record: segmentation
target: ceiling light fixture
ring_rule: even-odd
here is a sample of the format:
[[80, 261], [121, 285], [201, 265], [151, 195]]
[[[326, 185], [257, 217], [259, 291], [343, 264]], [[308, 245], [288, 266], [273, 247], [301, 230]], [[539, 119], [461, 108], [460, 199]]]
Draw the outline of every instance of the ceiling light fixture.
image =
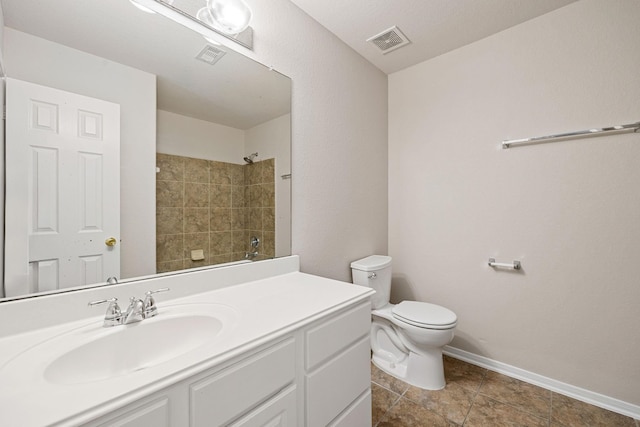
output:
[[249, 25], [251, 20], [252, 14], [251, 10], [247, 4], [242, 0], [207, 0], [207, 9], [212, 22], [213, 27], [227, 34], [232, 35], [238, 34], [245, 30]]
[[[129, 0], [131, 4], [140, 10], [149, 13], [158, 13], [197, 31], [212, 45], [222, 46], [225, 38], [249, 49], [253, 49], [253, 29], [249, 26], [252, 16], [251, 10], [244, 0], [206, 0], [206, 5], [195, 13], [186, 11], [173, 5], [175, 0]], [[197, 25], [195, 29], [189, 22], [189, 20], [203, 25]], [[204, 0], [195, 0], [199, 2]]]

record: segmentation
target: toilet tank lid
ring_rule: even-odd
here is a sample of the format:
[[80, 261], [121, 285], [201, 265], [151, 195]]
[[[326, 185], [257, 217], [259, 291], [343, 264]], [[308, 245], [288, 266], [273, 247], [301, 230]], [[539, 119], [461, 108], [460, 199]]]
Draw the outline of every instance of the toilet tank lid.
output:
[[372, 255], [365, 258], [355, 261], [351, 262], [351, 268], [362, 271], [373, 271], [382, 269], [387, 267], [391, 265], [392, 258], [388, 256], [380, 255]]

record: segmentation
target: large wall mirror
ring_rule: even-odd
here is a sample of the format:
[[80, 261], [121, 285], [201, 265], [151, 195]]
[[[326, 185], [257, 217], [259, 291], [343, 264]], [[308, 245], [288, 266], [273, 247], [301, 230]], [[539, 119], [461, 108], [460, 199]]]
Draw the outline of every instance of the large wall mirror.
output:
[[[5, 207], [4, 280], [0, 295], [4, 300], [105, 284], [110, 277], [122, 280], [237, 262], [252, 262], [290, 254], [290, 145], [291, 79], [157, 13], [143, 13], [128, 0], [1, 0], [3, 18], [2, 69], [6, 78], [5, 169], [6, 182]], [[181, 0], [193, 7], [197, 0]], [[180, 9], [180, 0], [172, 4]]]

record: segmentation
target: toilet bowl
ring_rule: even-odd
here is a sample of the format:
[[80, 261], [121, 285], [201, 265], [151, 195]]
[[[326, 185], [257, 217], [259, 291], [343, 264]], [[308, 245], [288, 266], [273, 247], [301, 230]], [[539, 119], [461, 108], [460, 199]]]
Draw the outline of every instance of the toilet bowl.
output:
[[410, 384], [424, 389], [435, 390], [444, 388], [445, 382], [442, 355], [442, 348], [453, 340], [457, 318], [454, 312], [438, 305], [414, 301], [404, 301], [396, 305], [389, 303], [391, 280], [391, 258], [387, 256], [374, 255], [351, 263], [354, 284], [372, 287], [376, 292], [372, 299], [372, 317], [371, 334], [372, 362], [383, 371]]

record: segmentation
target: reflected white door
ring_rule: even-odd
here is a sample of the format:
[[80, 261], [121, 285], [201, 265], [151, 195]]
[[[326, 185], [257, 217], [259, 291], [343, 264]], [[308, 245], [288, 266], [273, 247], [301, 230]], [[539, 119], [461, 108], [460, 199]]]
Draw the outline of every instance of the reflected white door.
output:
[[112, 276], [119, 277], [120, 179], [120, 106], [112, 103], [13, 79], [7, 79], [6, 92], [6, 183], [5, 288], [6, 297], [101, 282]]

